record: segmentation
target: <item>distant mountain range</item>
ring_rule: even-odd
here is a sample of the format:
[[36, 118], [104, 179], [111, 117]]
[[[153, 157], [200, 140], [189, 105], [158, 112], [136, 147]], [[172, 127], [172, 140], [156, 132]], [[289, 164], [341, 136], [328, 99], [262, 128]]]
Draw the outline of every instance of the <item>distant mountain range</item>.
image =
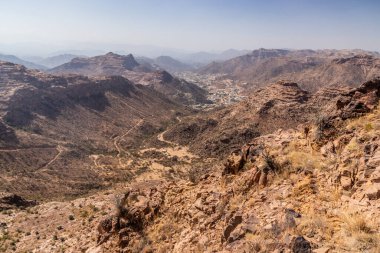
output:
[[23, 65], [28, 68], [33, 69], [38, 69], [42, 70], [47, 69], [45, 66], [28, 61], [21, 59], [13, 55], [10, 55], [0, 54], [0, 61], [11, 62], [11, 63]]
[[223, 61], [237, 57], [248, 53], [252, 51], [250, 50], [242, 50], [231, 49], [218, 53], [204, 52], [200, 52], [188, 54], [180, 56], [178, 56], [178, 59], [186, 63], [195, 65], [196, 66], [200, 66], [205, 65], [214, 61]]
[[195, 67], [189, 64], [184, 63], [169, 56], [159, 56], [161, 57], [153, 58], [155, 59], [144, 57], [136, 57], [136, 59], [140, 64], [153, 66], [155, 69], [160, 70], [166, 70], [172, 73], [178, 72], [195, 70]]
[[380, 54], [376, 52], [372, 52], [360, 50], [295, 50], [273, 49], [258, 49], [248, 54], [241, 56], [222, 62], [214, 62], [198, 70], [201, 74], [226, 74], [231, 78], [248, 82], [251, 88], [261, 87], [277, 81], [283, 79], [298, 83], [303, 88], [310, 91], [315, 91], [324, 86], [349, 86], [354, 87], [379, 75], [380, 71]]
[[75, 58], [80, 57], [86, 57], [84, 56], [77, 55], [71, 54], [59, 54], [61, 55], [57, 55], [45, 58], [39, 57], [26, 57], [25, 59], [27, 60], [46, 67], [47, 68], [53, 68], [68, 62]]
[[[137, 56], [137, 59], [146, 59], [150, 64], [163, 65], [166, 70], [173, 72], [192, 69], [193, 68], [206, 65], [214, 61], [223, 61], [249, 53], [251, 50], [241, 50], [231, 49], [220, 52], [197, 52], [191, 53], [178, 50], [143, 50], [144, 48], [136, 47], [138, 48], [132, 47], [127, 50], [121, 46], [113, 52], [124, 55], [130, 52]], [[42, 66], [46, 68], [53, 68], [68, 62], [77, 57], [93, 57], [99, 55], [105, 54], [106, 52], [102, 50], [60, 50], [51, 54], [47, 57], [42, 57], [37, 55], [31, 56], [29, 51], [28, 56], [23, 56], [16, 53], [17, 57], [31, 63]], [[175, 64], [175, 67], [171, 67]]]

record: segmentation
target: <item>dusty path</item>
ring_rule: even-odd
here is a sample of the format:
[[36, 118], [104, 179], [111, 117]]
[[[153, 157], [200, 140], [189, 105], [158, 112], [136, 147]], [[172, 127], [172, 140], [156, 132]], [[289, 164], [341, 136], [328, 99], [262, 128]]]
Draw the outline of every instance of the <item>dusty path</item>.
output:
[[59, 145], [58, 144], [57, 149], [58, 153], [57, 154], [54, 158], [47, 163], [43, 168], [46, 168], [47, 167], [55, 161], [61, 156], [62, 152], [64, 152], [66, 149], [63, 147]]
[[56, 149], [58, 152], [50, 161], [43, 166], [38, 169], [39, 170], [43, 171], [47, 169], [49, 165], [50, 165], [56, 161], [62, 154], [63, 152], [67, 150], [68, 149], [60, 145], [59, 144], [56, 148]]
[[[140, 119], [138, 122], [127, 131], [125, 133], [114, 138], [113, 144], [117, 152], [116, 158], [118, 159], [118, 163], [121, 168], [123, 168], [128, 164], [125, 164], [122, 160], [121, 154], [124, 151], [120, 144], [120, 143], [123, 139], [124, 138], [139, 126], [143, 123], [144, 119]], [[99, 163], [99, 159], [102, 158], [106, 157], [105, 155], [101, 154], [92, 154], [94, 155], [90, 155], [89, 157], [94, 163], [95, 168], [99, 168], [102, 169], [105, 167]]]
[[[174, 142], [169, 141], [164, 138], [164, 134], [171, 129], [166, 129], [166, 130], [157, 135], [157, 139], [162, 142], [169, 144], [169, 147], [165, 147], [157, 149], [158, 148], [151, 148], [140, 150], [141, 153], [154, 150], [165, 154], [170, 157], [174, 157], [175, 156], [189, 163], [190, 163], [192, 158], [196, 158], [199, 157], [193, 154], [192, 154], [186, 146], [182, 146]], [[181, 122], [180, 116], [175, 118], [180, 122]]]
[[[171, 145], [178, 146], [179, 146], [178, 144], [164, 139], [164, 134], [171, 129], [167, 129], [161, 133], [157, 136], [157, 139], [162, 142], [164, 142]], [[178, 115], [176, 118], [178, 121], [179, 124], [180, 122], [181, 124], [182, 120]]]
[[122, 135], [116, 137], [114, 141], [114, 145], [116, 149], [118, 152], [117, 158], [118, 157], [120, 157], [121, 153], [124, 150], [120, 147], [119, 142], [125, 137], [132, 131], [137, 127], [141, 125], [144, 120], [145, 119], [140, 119], [135, 125]]
[[163, 135], [170, 129], [168, 129], [166, 130], [158, 135], [157, 134], [157, 139], [162, 142], [164, 142], [170, 145], [177, 145], [176, 143], [166, 140], [165, 140]]

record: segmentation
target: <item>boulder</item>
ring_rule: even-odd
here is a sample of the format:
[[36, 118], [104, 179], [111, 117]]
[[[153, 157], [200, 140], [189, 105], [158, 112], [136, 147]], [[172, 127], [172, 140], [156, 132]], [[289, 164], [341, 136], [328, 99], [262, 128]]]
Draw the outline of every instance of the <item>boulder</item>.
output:
[[306, 240], [303, 236], [299, 236], [294, 238], [293, 239], [291, 243], [291, 251], [294, 253], [311, 253], [311, 246], [310, 242]]
[[374, 184], [370, 186], [365, 190], [365, 194], [369, 200], [376, 200], [380, 198], [380, 184]]

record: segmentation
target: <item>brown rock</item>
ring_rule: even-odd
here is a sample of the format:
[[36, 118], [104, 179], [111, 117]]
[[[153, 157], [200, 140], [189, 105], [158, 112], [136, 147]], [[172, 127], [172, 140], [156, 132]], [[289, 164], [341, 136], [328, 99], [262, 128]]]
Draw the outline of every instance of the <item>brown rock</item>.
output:
[[352, 182], [350, 177], [342, 176], [340, 179], [340, 184], [341, 182], [342, 189], [346, 190], [350, 190], [352, 187]]
[[376, 184], [372, 185], [368, 188], [366, 189], [365, 194], [368, 198], [370, 200], [376, 200], [380, 198], [380, 184]]
[[261, 176], [260, 174], [259, 185], [265, 187], [267, 185], [268, 179], [268, 174], [266, 172], [262, 171]]
[[234, 214], [229, 220], [226, 227], [225, 228], [223, 234], [224, 241], [230, 242], [231, 241], [229, 238], [231, 234], [238, 225], [242, 223], [243, 219], [242, 215], [240, 214]]
[[311, 246], [310, 242], [307, 241], [304, 237], [300, 236], [293, 238], [292, 243], [291, 241], [291, 246], [290, 246], [293, 253], [311, 253]]

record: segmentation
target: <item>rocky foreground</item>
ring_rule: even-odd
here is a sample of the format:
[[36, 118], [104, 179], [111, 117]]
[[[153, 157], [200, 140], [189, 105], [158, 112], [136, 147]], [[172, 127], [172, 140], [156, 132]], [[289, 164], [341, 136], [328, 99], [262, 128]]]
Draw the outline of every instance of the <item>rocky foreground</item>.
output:
[[375, 79], [355, 89], [344, 91], [326, 101], [321, 114], [312, 122], [307, 122], [292, 128], [257, 137], [221, 161], [225, 165], [201, 171], [190, 171], [189, 180], [169, 180], [162, 178], [135, 181], [129, 184], [120, 184], [115, 189], [67, 202], [51, 202], [31, 207], [25, 207], [24, 211], [4, 210], [0, 215], [0, 248], [4, 251], [29, 252], [237, 252], [380, 252], [380, 246], [380, 151], [379, 147], [380, 113], [378, 106], [380, 95], [380, 79]]

